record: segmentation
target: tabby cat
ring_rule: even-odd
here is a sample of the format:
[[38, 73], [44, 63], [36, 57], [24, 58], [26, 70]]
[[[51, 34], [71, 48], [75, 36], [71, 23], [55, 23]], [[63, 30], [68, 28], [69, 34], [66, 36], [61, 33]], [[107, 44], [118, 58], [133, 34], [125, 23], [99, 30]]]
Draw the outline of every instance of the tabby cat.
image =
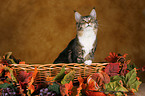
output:
[[91, 11], [90, 15], [86, 16], [81, 16], [79, 13], [75, 11], [75, 17], [77, 30], [77, 34], [75, 38], [70, 42], [66, 48], [67, 49], [65, 49], [60, 53], [58, 57], [54, 62], [54, 64], [59, 63], [85, 63], [86, 65], [90, 65], [92, 62], [93, 56], [94, 58], [94, 53], [96, 49], [97, 42], [97, 38], [96, 35], [97, 37], [98, 24], [96, 18], [96, 13], [95, 9], [91, 9], [93, 10]]

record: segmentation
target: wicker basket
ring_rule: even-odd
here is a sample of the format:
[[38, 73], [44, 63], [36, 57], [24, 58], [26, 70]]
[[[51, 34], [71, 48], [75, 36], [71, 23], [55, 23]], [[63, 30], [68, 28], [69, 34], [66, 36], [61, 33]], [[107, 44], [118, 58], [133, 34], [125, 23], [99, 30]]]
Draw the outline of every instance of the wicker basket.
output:
[[28, 72], [33, 71], [34, 71], [35, 67], [37, 67], [38, 73], [38, 75], [36, 79], [35, 79], [37, 83], [44, 82], [45, 82], [46, 78], [46, 77], [50, 76], [48, 77], [53, 77], [57, 75], [60, 71], [63, 66], [65, 66], [65, 69], [68, 73], [71, 70], [75, 70], [75, 77], [74, 81], [76, 81], [78, 76], [80, 76], [85, 77], [89, 75], [97, 72], [99, 70], [97, 69], [103, 68], [109, 63], [93, 63], [90, 65], [81, 64], [73, 63], [67, 64], [62, 63], [58, 64], [12, 64], [10, 65], [15, 71], [16, 69], [17, 75], [20, 70], [24, 70]]

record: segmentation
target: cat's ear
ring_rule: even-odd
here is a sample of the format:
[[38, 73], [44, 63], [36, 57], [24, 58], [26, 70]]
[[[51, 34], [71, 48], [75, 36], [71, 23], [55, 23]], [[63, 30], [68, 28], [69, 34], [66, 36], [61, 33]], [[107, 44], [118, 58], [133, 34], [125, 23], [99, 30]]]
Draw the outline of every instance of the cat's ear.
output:
[[95, 8], [93, 8], [90, 14], [90, 16], [94, 17], [96, 20], [96, 13]]
[[79, 13], [75, 11], [74, 10], [75, 14], [75, 18], [76, 22], [79, 22], [81, 18], [81, 17], [80, 13]]

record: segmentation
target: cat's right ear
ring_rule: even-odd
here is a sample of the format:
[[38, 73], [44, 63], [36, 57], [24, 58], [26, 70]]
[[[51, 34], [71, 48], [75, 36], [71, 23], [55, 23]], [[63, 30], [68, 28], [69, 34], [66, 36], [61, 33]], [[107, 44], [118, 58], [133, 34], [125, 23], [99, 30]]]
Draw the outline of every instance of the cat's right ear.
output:
[[75, 18], [76, 22], [79, 22], [81, 18], [81, 17], [80, 13], [79, 13], [75, 11], [74, 10], [75, 14]]

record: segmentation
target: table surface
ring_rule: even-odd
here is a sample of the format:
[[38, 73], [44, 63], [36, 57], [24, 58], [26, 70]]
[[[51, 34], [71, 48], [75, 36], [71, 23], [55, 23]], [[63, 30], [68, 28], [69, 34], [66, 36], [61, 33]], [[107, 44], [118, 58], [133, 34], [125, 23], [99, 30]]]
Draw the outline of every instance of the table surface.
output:
[[142, 83], [139, 88], [138, 92], [136, 93], [134, 93], [136, 94], [132, 96], [145, 96], [145, 83]]

